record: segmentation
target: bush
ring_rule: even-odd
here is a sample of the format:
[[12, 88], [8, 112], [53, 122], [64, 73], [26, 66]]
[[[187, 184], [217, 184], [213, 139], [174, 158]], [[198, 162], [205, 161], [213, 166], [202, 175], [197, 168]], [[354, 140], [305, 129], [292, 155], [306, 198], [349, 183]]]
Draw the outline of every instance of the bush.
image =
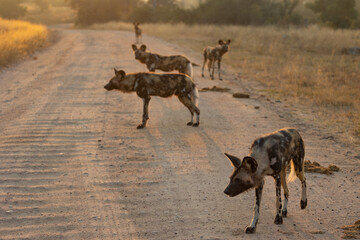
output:
[[355, 0], [316, 0], [312, 3], [307, 4], [306, 6], [316, 13], [320, 14], [320, 21], [324, 24], [334, 28], [344, 28], [359, 27], [358, 14], [355, 8], [356, 5]]
[[31, 24], [27, 22], [16, 20], [7, 20], [0, 18], [0, 67], [5, 66], [16, 60], [28, 55], [32, 53], [36, 50], [40, 48], [44, 47], [48, 45], [48, 36], [49, 34], [47, 29], [44, 25]]
[[77, 24], [86, 25], [90, 25], [94, 23], [101, 23], [110, 21], [115, 20], [125, 20], [129, 19], [131, 14], [134, 7], [137, 6], [138, 0], [69, 0], [71, 7], [77, 11]]

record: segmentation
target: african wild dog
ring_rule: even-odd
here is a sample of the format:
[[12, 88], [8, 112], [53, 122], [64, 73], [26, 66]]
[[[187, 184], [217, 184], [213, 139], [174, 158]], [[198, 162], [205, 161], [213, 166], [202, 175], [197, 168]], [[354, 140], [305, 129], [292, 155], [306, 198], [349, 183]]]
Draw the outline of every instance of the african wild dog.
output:
[[[115, 76], [103, 87], [109, 91], [115, 89], [126, 93], [135, 92], [143, 101], [143, 115], [142, 124], [138, 125], [138, 129], [146, 127], [147, 120], [149, 119], [148, 106], [151, 96], [169, 97], [175, 95], [179, 98], [180, 102], [184, 104], [189, 110], [191, 114], [191, 121], [186, 124], [195, 127], [199, 126], [199, 119], [200, 111], [198, 107], [198, 100], [199, 96], [197, 88], [190, 77], [184, 74], [168, 74], [146, 73], [131, 73], [127, 74], [122, 70], [118, 71], [115, 69]], [[195, 112], [196, 114], [196, 123], [193, 123], [193, 118]]]
[[[274, 224], [283, 224], [283, 217], [287, 217], [287, 206], [289, 193], [286, 180], [286, 169], [291, 162], [291, 172], [288, 181], [294, 180], [294, 170], [302, 185], [302, 191], [300, 205], [302, 210], [307, 207], [306, 185], [306, 179], [304, 175], [304, 157], [305, 153], [303, 140], [296, 129], [280, 129], [279, 131], [266, 135], [255, 140], [251, 147], [249, 156], [244, 157], [242, 161], [238, 158], [225, 153], [233, 165], [234, 170], [230, 178], [230, 182], [224, 192], [228, 196], [233, 197], [252, 188], [255, 188], [256, 200], [254, 210], [254, 215], [251, 224], [245, 230], [246, 234], [255, 232], [256, 227], [259, 217], [259, 211], [264, 181], [264, 177], [267, 175], [273, 176], [275, 180], [277, 201], [276, 202], [276, 208], [277, 210]], [[284, 190], [284, 203], [283, 208], [281, 202], [281, 184]]]
[[202, 68], [202, 77], [204, 77], [204, 68], [207, 61], [208, 61], [208, 68], [211, 79], [214, 80], [215, 61], [216, 62], [218, 62], [218, 72], [219, 80], [222, 80], [220, 73], [221, 64], [222, 56], [228, 51], [229, 45], [231, 42], [230, 38], [226, 43], [222, 40], [218, 40], [219, 45], [215, 47], [206, 47], [203, 51], [204, 60]]
[[134, 27], [136, 42], [138, 44], [142, 43], [142, 32], [140, 28], [139, 27], [140, 23], [137, 23], [135, 22], [133, 23]]
[[176, 71], [189, 75], [192, 79], [193, 75], [193, 70], [192, 66], [199, 66], [196, 64], [192, 63], [189, 59], [182, 55], [164, 56], [146, 51], [146, 45], [143, 45], [138, 49], [136, 45], [133, 43], [132, 48], [135, 54], [135, 59], [144, 64], [145, 64], [150, 72], [155, 72], [156, 69], [161, 70], [165, 72]]

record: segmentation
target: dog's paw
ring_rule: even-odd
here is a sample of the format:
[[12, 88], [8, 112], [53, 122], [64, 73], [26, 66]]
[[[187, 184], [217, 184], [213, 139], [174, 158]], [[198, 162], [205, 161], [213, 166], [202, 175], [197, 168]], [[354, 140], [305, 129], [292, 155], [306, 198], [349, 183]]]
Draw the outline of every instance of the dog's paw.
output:
[[137, 126], [137, 129], [141, 129], [145, 128], [145, 125], [143, 124], [141, 124]]
[[307, 198], [305, 201], [301, 200], [300, 203], [301, 209], [305, 209], [307, 205]]
[[278, 224], [283, 224], [283, 220], [282, 216], [278, 215], [276, 215], [276, 217], [274, 221], [274, 223], [280, 225]]
[[255, 227], [251, 227], [249, 226], [245, 228], [245, 232], [246, 234], [250, 234], [255, 233], [256, 228]]
[[285, 209], [286, 210], [282, 210], [282, 217], [287, 217], [287, 210]]

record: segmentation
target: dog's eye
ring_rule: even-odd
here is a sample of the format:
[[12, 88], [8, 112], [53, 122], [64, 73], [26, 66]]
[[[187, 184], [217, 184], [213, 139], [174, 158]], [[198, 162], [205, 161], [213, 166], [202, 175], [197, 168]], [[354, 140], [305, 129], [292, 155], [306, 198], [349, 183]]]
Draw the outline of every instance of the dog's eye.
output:
[[235, 181], [235, 183], [239, 183], [241, 181], [237, 178], [233, 181]]

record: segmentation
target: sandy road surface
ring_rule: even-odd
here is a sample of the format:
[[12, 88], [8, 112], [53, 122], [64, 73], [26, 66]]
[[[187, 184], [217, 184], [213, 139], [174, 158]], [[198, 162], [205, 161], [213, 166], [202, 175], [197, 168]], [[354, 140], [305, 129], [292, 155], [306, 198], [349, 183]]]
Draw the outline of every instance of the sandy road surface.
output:
[[[355, 222], [360, 217], [359, 159], [355, 158], [360, 152], [344, 148], [317, 130], [296, 122], [288, 122], [266, 107], [266, 103], [253, 99], [235, 99], [228, 93], [200, 92], [201, 123], [199, 128], [188, 127], [189, 113], [176, 98], [164, 99], [153, 97], [150, 103], [150, 118], [147, 129], [141, 130], [135, 128], [141, 122], [142, 102], [135, 94], [121, 94], [117, 92], [106, 92], [102, 87], [113, 74], [113, 66], [129, 71], [144, 71], [146, 67], [134, 60], [130, 46], [134, 39], [133, 33], [112, 31], [59, 30], [59, 41], [48, 49], [36, 54], [37, 60], [31, 59], [0, 71], [0, 239], [339, 239], [343, 233], [338, 227]], [[290, 184], [289, 213], [282, 226], [273, 225], [275, 214], [275, 187], [272, 179], [268, 177], [264, 190], [258, 227], [256, 235], [244, 235], [243, 230], [251, 221], [254, 196], [253, 190], [234, 198], [229, 198], [222, 194], [232, 170], [223, 152], [241, 156], [247, 154], [254, 137], [286, 126], [297, 127], [303, 136], [306, 144], [306, 159], [315, 160], [326, 166], [331, 163], [338, 165], [342, 171], [331, 176], [308, 174], [308, 209], [300, 210], [300, 184], [298, 180]], [[185, 53], [197, 63], [201, 63], [201, 53], [191, 53], [157, 39], [145, 36], [144, 40], [151, 50], [166, 54]], [[223, 82], [200, 78], [200, 68], [195, 68], [195, 79], [199, 87], [224, 86], [241, 91], [243, 83], [230, 73], [225, 73]]]

